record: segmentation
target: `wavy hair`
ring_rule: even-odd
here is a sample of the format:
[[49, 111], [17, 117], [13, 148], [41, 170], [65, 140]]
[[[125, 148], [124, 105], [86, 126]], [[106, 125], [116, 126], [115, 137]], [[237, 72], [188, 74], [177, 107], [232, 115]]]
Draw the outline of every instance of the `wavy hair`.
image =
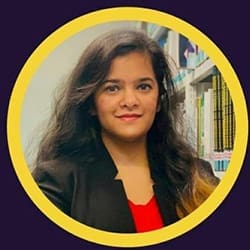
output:
[[94, 94], [98, 88], [104, 81], [109, 72], [112, 60], [118, 56], [122, 56], [135, 51], [145, 53], [150, 57], [159, 88], [159, 94], [160, 110], [156, 115], [155, 119], [151, 128], [148, 133], [147, 139], [149, 156], [156, 160], [160, 169], [166, 177], [176, 205], [177, 212], [180, 218], [185, 216], [191, 212], [201, 204], [211, 193], [214, 189], [216, 184], [206, 175], [203, 175], [200, 170], [200, 161], [198, 161], [196, 155], [191, 146], [186, 143], [176, 128], [178, 120], [176, 91], [172, 79], [170, 67], [165, 54], [155, 41], [150, 38], [142, 31], [126, 29], [112, 31], [100, 36], [96, 39], [85, 49], [76, 66], [67, 80], [55, 105], [54, 111], [51, 116], [48, 128], [41, 141], [35, 164], [46, 161], [58, 158], [65, 158], [76, 159], [81, 156], [83, 152], [91, 154], [91, 145], [95, 142], [100, 131], [100, 126], [96, 116], [91, 115], [91, 111], [94, 106]]

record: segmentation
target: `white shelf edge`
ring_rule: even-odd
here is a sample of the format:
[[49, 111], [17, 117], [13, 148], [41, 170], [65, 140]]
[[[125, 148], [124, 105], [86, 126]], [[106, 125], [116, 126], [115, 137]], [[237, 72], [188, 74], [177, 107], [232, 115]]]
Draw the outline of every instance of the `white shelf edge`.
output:
[[225, 174], [225, 171], [214, 171], [215, 175], [216, 176], [221, 179], [222, 179]]
[[189, 84], [194, 85], [201, 80], [205, 78], [210, 74], [211, 74], [214, 66], [213, 62], [209, 59], [207, 59], [203, 62], [191, 72], [184, 77], [181, 81], [181, 82], [177, 84], [177, 88], [179, 92], [180, 91], [186, 86]]
[[206, 59], [204, 62], [193, 71], [193, 77], [192, 84], [194, 84], [198, 82], [202, 79], [206, 78], [210, 73], [211, 75], [214, 66], [213, 62], [209, 59]]

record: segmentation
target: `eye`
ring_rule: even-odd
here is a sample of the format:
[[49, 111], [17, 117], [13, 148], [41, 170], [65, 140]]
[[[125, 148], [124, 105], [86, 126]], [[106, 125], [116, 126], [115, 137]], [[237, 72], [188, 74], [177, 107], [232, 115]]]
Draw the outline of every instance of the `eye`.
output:
[[147, 91], [152, 89], [152, 86], [150, 84], [146, 83], [142, 83], [138, 85], [137, 89], [139, 89], [143, 91]]
[[120, 87], [117, 85], [108, 85], [110, 86], [106, 86], [104, 89], [105, 92], [112, 93], [116, 92], [120, 90]]

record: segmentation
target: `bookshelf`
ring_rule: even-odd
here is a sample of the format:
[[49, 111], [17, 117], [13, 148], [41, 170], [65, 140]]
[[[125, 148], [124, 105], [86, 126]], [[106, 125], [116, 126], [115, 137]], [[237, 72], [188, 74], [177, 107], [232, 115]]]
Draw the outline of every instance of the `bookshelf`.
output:
[[166, 32], [167, 32], [166, 28], [159, 26], [155, 26], [157, 27], [153, 28], [151, 37], [156, 40], [160, 39], [161, 36]]
[[232, 153], [235, 131], [235, 122], [233, 105], [229, 91], [225, 82], [221, 74], [218, 70], [213, 62], [199, 46], [176, 32], [169, 29], [152, 24], [144, 24], [142, 26], [149, 36], [156, 40], [166, 53], [167, 58], [171, 57], [170, 64], [173, 74], [173, 80], [181, 97], [180, 109], [183, 113], [184, 120], [183, 123], [183, 135], [195, 149], [200, 157], [210, 162], [217, 177], [222, 178], [227, 168]]

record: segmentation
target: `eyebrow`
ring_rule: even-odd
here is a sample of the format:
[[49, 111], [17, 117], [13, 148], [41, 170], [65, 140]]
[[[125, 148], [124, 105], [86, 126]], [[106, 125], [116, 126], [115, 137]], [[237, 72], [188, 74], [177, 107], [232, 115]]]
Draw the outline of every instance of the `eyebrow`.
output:
[[[136, 82], [141, 82], [146, 81], [155, 82], [155, 80], [150, 77], [144, 77], [136, 79]], [[110, 78], [112, 79], [106, 79], [103, 83], [103, 84], [108, 83], [120, 83], [122, 80], [114, 78]]]

